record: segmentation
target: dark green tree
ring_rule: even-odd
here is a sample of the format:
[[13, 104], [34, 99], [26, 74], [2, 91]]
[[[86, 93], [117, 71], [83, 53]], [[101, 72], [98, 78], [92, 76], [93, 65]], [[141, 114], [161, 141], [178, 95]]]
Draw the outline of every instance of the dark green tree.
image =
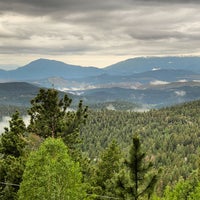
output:
[[66, 111], [66, 110], [70, 105], [72, 100], [68, 98], [66, 94], [63, 98], [59, 99], [58, 93], [59, 92], [54, 89], [40, 89], [39, 93], [37, 94], [35, 98], [31, 100], [31, 108], [27, 111], [31, 118], [30, 123], [30, 124], [28, 128], [30, 132], [34, 133], [44, 138], [51, 137], [57, 137], [62, 131], [62, 125], [61, 123], [65, 115]]
[[65, 115], [63, 119], [63, 124], [62, 122], [63, 128], [63, 132], [61, 133], [61, 137], [62, 137], [64, 142], [68, 145], [69, 149], [75, 150], [76, 146], [77, 143], [78, 145], [81, 141], [80, 137], [80, 129], [82, 124], [85, 124], [87, 117], [87, 113], [88, 107], [84, 107], [83, 105], [83, 101], [81, 99], [78, 105], [78, 106], [78, 107], [76, 111], [68, 111]]
[[83, 107], [82, 101], [80, 101], [77, 111], [67, 111], [72, 101], [66, 94], [62, 97], [59, 96], [59, 92], [54, 89], [40, 89], [40, 90], [36, 97], [31, 100], [31, 108], [27, 111], [31, 118], [30, 123], [28, 130], [32, 133], [36, 134], [44, 138], [53, 137], [53, 138], [62, 137], [64, 141], [68, 146], [71, 149], [72, 146], [78, 142], [78, 137], [80, 124], [84, 122], [87, 116], [87, 107]]
[[0, 154], [2, 154], [3, 158], [6, 158], [8, 156], [12, 156], [17, 157], [21, 156], [24, 150], [24, 148], [26, 144], [24, 137], [24, 136], [26, 132], [26, 126], [23, 120], [19, 115], [19, 113], [17, 110], [12, 116], [11, 120], [9, 122], [9, 128], [5, 128], [5, 132], [2, 134], [0, 142]]
[[24, 169], [26, 159], [25, 158], [25, 153], [26, 141], [25, 139], [26, 127], [22, 119], [19, 115], [19, 112], [16, 111], [13, 115], [9, 123], [9, 128], [5, 128], [5, 132], [2, 135], [0, 141], [0, 157], [1, 155], [0, 162], [0, 199], [5, 200], [12, 200], [16, 199], [16, 195], [19, 188], [19, 186], [18, 186], [22, 179], [22, 176]]
[[146, 195], [148, 200], [149, 199], [150, 199], [157, 181], [157, 174], [153, 173], [150, 172], [150, 170], [153, 166], [152, 162], [147, 159], [146, 155], [142, 150], [140, 141], [138, 137], [134, 135], [132, 145], [129, 154], [129, 159], [125, 159], [125, 164], [128, 176], [126, 175], [126, 171], [124, 170], [120, 173], [117, 179], [116, 184], [118, 196], [122, 198], [123, 199], [130, 199], [137, 200], [141, 199]]
[[113, 195], [113, 191], [114, 189], [112, 183], [112, 179], [116, 173], [119, 173], [120, 169], [120, 161], [122, 158], [122, 153], [116, 141], [112, 141], [108, 146], [101, 154], [98, 162], [95, 168], [94, 173], [94, 187], [96, 187], [96, 194], [100, 195], [107, 196]]

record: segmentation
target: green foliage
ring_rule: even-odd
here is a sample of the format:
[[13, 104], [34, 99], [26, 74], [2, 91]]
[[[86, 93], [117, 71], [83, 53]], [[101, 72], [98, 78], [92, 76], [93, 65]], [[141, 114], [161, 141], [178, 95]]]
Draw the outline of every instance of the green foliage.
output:
[[140, 199], [144, 196], [147, 195], [148, 199], [150, 199], [157, 181], [157, 175], [153, 174], [150, 175], [150, 170], [153, 166], [152, 163], [147, 161], [147, 158], [145, 154], [142, 150], [140, 141], [138, 137], [134, 136], [133, 138], [133, 142], [129, 153], [129, 159], [125, 159], [125, 164], [127, 168], [128, 174], [130, 176], [125, 176], [125, 171], [122, 171], [116, 183], [116, 186], [120, 192], [120, 197], [123, 197], [123, 199], [132, 199], [136, 200]]
[[83, 106], [83, 104], [82, 100], [81, 100], [78, 105], [78, 107], [76, 111], [68, 111], [65, 115], [63, 119], [63, 123], [62, 124], [64, 128], [63, 127], [63, 132], [61, 133], [61, 137], [62, 137], [64, 142], [68, 145], [69, 149], [75, 150], [75, 147], [76, 149], [78, 143], [80, 143], [80, 128], [82, 124], [85, 124], [87, 117], [87, 110], [88, 108]]
[[0, 199], [3, 200], [16, 200], [17, 198], [17, 192], [19, 188], [19, 185], [22, 180], [22, 176], [24, 171], [25, 166], [25, 162], [26, 160], [24, 158], [20, 157], [17, 158], [13, 156], [7, 156], [7, 158], [5, 159], [1, 159], [0, 162]]
[[[46, 90], [41, 88], [40, 93], [32, 100], [32, 107], [28, 110], [31, 117], [31, 123], [27, 131], [25, 124], [17, 112], [13, 115], [8, 128], [6, 128], [0, 139], [0, 183], [0, 199], [4, 200], [15, 200], [19, 185], [22, 180], [27, 154], [25, 151], [36, 150], [45, 139], [50, 137], [61, 138], [68, 147], [68, 153], [74, 161], [79, 161], [82, 174], [79, 178], [87, 184], [87, 188], [83, 186], [84, 196], [86, 188], [88, 194], [92, 194], [93, 199], [101, 199], [94, 194], [109, 197], [117, 197], [123, 199], [133, 199], [137, 198], [142, 200], [150, 198], [153, 186], [157, 178], [153, 172], [148, 174], [152, 160], [156, 169], [163, 168], [163, 171], [157, 184], [156, 190], [158, 197], [154, 194], [151, 199], [158, 200], [199, 199], [200, 188], [198, 175], [189, 177], [192, 171], [198, 167], [199, 144], [200, 131], [199, 133], [200, 121], [199, 115], [200, 101], [188, 103], [158, 110], [151, 110], [144, 113], [107, 110], [89, 111], [83, 105], [81, 100], [76, 111], [68, 109], [72, 101], [66, 96], [59, 96], [60, 93], [53, 89]], [[123, 150], [124, 156], [128, 151], [128, 145], [132, 145], [126, 164], [122, 170], [119, 165], [121, 156], [120, 149]], [[133, 141], [132, 132], [140, 132], [139, 136], [140, 140]], [[97, 161], [93, 171], [91, 165], [95, 158]], [[49, 176], [53, 181], [54, 188], [57, 188], [55, 179]], [[120, 146], [115, 143], [108, 145], [114, 138]], [[40, 155], [41, 159], [35, 162], [48, 161]], [[46, 166], [44, 174], [47, 168], [49, 172], [54, 174], [52, 166], [52, 171]], [[84, 156], [79, 150], [81, 145]], [[53, 192], [53, 187], [47, 185]], [[140, 141], [143, 145], [141, 150]], [[83, 143], [79, 143], [82, 138]], [[135, 152], [139, 153], [132, 156]], [[90, 159], [86, 158], [88, 154]], [[59, 194], [55, 191], [55, 195]]]
[[109, 145], [101, 154], [95, 167], [94, 175], [93, 180], [95, 189], [95, 193], [99, 195], [107, 196], [111, 196], [113, 195], [113, 191], [114, 189], [112, 183], [112, 179], [114, 178], [115, 174], [119, 173], [120, 167], [120, 161], [122, 158], [122, 154], [120, 149], [116, 141], [112, 141]]
[[68, 153], [68, 149], [61, 139], [50, 138], [45, 140], [40, 147], [38, 151], [32, 152], [28, 159], [25, 170], [23, 176], [23, 180], [20, 185], [20, 189], [18, 193], [19, 197], [19, 200], [41, 200], [57, 200], [55, 199], [64, 200], [80, 200], [86, 197], [84, 186], [82, 182], [81, 183], [82, 177], [78, 163], [73, 162]]
[[0, 142], [0, 154], [4, 154], [3, 155], [4, 158], [8, 156], [9, 155], [16, 157], [18, 157], [22, 155], [24, 148], [26, 144], [24, 139], [24, 135], [26, 131], [26, 127], [22, 119], [21, 117], [20, 119], [19, 113], [17, 110], [13, 115], [11, 121], [10, 119], [9, 125], [10, 129], [6, 128], [5, 129], [5, 133], [2, 134]]
[[200, 199], [200, 182], [199, 182], [196, 188], [191, 192], [189, 197], [188, 200], [196, 200]]
[[183, 200], [188, 199], [188, 200], [192, 199], [197, 200], [200, 193], [198, 192], [199, 190], [199, 186], [200, 182], [199, 178], [198, 173], [197, 171], [194, 171], [189, 178], [185, 180], [181, 177], [179, 181], [173, 186], [167, 186], [164, 192], [164, 196], [163, 196], [162, 200]]
[[44, 89], [40, 89], [39, 93], [37, 95], [34, 99], [31, 100], [31, 106], [32, 106], [28, 111], [29, 116], [30, 115], [31, 119], [30, 123], [29, 130], [34, 133], [45, 138], [50, 137], [56, 137], [62, 132], [61, 125], [62, 127], [61, 121], [65, 115], [66, 110], [69, 106], [71, 103], [71, 99], [69, 99], [66, 94], [62, 99], [59, 100], [58, 95], [58, 91], [51, 89], [46, 90]]
[[51, 89], [41, 89], [37, 95], [31, 102], [31, 108], [27, 111], [31, 118], [30, 123], [28, 128], [29, 132], [36, 134], [44, 138], [52, 137], [56, 138], [58, 137], [62, 137], [64, 141], [68, 146], [70, 150], [78, 143], [79, 130], [80, 126], [85, 120], [87, 116], [87, 108], [88, 107], [84, 108], [81, 100], [79, 104], [77, 111], [67, 111], [72, 101], [66, 94], [61, 98], [59, 98], [59, 94], [57, 90]]
[[200, 111], [200, 100], [188, 103], [182, 104], [158, 110], [152, 110], [140, 113], [138, 112], [113, 111], [109, 110], [89, 111], [86, 125], [81, 128], [81, 136], [83, 141], [82, 146], [82, 150], [87, 153], [91, 159], [98, 158], [100, 153], [105, 149], [109, 142], [115, 139], [126, 154], [128, 150], [127, 146], [131, 145], [132, 137], [132, 133], [140, 133], [139, 135], [143, 148], [147, 155], [151, 155], [151, 159], [154, 161], [154, 165], [157, 169], [161, 168], [163, 169], [156, 187], [156, 191], [161, 195], [166, 185], [170, 185], [178, 181], [181, 175], [185, 180], [190, 174], [190, 173], [198, 167], [198, 161], [200, 137], [200, 119], [199, 115]]
[[12, 200], [16, 199], [16, 194], [19, 188], [19, 186], [18, 186], [22, 179], [22, 175], [24, 170], [25, 162], [26, 160], [24, 156], [25, 154], [25, 149], [26, 143], [24, 137], [26, 131], [26, 127], [22, 119], [19, 115], [19, 112], [16, 111], [13, 115], [12, 118], [9, 123], [10, 124], [10, 128], [5, 128], [5, 132], [2, 134], [0, 142], [0, 153], [1, 157], [0, 162], [0, 199], [4, 200]]
[[0, 194], [1, 199], [7, 199], [11, 200], [16, 198], [16, 193], [18, 190], [18, 186], [21, 182], [27, 155], [29, 155], [24, 151], [28, 152], [37, 149], [41, 142], [46, 138], [51, 137], [55, 138], [62, 137], [70, 149], [70, 154], [73, 155], [74, 160], [81, 160], [81, 154], [77, 149], [77, 145], [80, 140], [79, 137], [79, 131], [81, 124], [85, 122], [87, 115], [87, 106], [85, 109], [81, 100], [78, 106], [77, 111], [71, 111], [67, 112], [67, 108], [71, 105], [71, 101], [66, 94], [60, 99], [58, 91], [51, 89], [46, 90], [42, 88], [37, 95], [31, 102], [32, 107], [27, 111], [31, 118], [31, 122], [27, 130], [23, 120], [19, 117], [19, 113], [17, 112], [13, 115], [9, 125], [10, 125], [10, 129], [6, 128], [0, 139], [0, 182], [1, 180], [0, 189]]
[[133, 102], [129, 102], [117, 100], [118, 101], [112, 101], [100, 102], [96, 101], [93, 105], [93, 103], [90, 103], [86, 102], [89, 104], [89, 108], [92, 109], [98, 110], [102, 109], [115, 110], [122, 110], [127, 111], [129, 110], [140, 109], [140, 105]]

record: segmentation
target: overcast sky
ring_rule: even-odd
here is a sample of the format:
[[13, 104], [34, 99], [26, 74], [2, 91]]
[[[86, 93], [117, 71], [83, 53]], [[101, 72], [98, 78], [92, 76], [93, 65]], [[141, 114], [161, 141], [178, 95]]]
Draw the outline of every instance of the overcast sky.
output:
[[200, 0], [137, 0], [85, 0], [0, 0], [0, 66], [5, 65], [15, 65], [22, 66], [33, 60], [40, 58], [54, 59], [77, 65], [103, 67], [128, 58], [143, 56], [185, 55], [200, 55]]

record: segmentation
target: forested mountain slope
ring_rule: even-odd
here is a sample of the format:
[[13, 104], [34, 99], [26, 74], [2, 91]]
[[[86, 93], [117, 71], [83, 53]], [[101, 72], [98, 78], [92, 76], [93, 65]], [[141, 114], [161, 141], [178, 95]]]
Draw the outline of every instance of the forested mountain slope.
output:
[[184, 57], [175, 57], [171, 56], [173, 57], [141, 57], [133, 58], [119, 62], [110, 66], [107, 66], [105, 69], [107, 73], [112, 74], [124, 74], [129, 75], [135, 73], [139, 73], [147, 71], [154, 69], [181, 69], [188, 70], [188, 69], [195, 72], [199, 72], [199, 68], [200, 58], [198, 57], [192, 57], [188, 56]]
[[[16, 107], [14, 106], [21, 107], [29, 107], [31, 99], [37, 94], [40, 89], [40, 87], [26, 82], [7, 82], [5, 83], [0, 83], [0, 107], [7, 107], [9, 110], [9, 107]], [[78, 100], [77, 99], [73, 94], [69, 94], [67, 95], [71, 98], [73, 98], [74, 103], [77, 103]], [[66, 93], [59, 91], [59, 93], [62, 97]]]
[[0, 105], [6, 105], [21, 106], [25, 107], [29, 105], [29, 101], [36, 95], [39, 90], [39, 87], [33, 85], [25, 82], [10, 82], [8, 83], [0, 83]]
[[153, 110], [141, 113], [137, 112], [113, 111], [110, 110], [90, 111], [88, 117], [87, 123], [82, 129], [81, 136], [82, 134], [83, 142], [82, 147], [84, 151], [88, 153], [91, 158], [97, 160], [100, 152], [106, 147], [108, 143], [114, 139], [116, 139], [124, 151], [127, 152], [128, 148], [126, 148], [130, 145], [132, 136], [137, 133], [140, 137], [143, 144], [143, 148], [147, 151], [147, 155], [149, 155], [149, 159], [154, 160], [156, 168], [163, 168], [163, 173], [161, 176], [158, 187], [161, 192], [165, 186], [170, 183], [173, 183], [181, 177], [186, 178], [193, 170], [197, 168], [200, 153], [199, 149], [200, 143], [200, 119], [199, 115], [200, 111], [200, 101], [195, 101], [193, 102], [187, 103], [175, 106], [157, 110]]

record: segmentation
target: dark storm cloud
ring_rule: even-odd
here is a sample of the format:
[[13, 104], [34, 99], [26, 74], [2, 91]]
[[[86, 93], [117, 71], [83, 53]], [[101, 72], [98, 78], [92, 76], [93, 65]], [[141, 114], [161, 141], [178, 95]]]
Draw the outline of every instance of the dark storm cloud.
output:
[[92, 12], [97, 10], [102, 11], [108, 11], [126, 9], [131, 9], [135, 7], [136, 6], [145, 5], [149, 6], [154, 5], [159, 5], [166, 4], [164, 5], [181, 4], [199, 4], [200, 2], [200, 1], [196, 0], [167, 0], [169, 1], [161, 0], [108, 0], [104, 1], [96, 0], [5, 0], [7, 1], [1, 0], [0, 3], [0, 10], [1, 12], [5, 12], [7, 11], [21, 13], [31, 15], [49, 15], [53, 13], [66, 12], [67, 15], [67, 13]]
[[6, 11], [10, 11], [22, 13], [31, 15], [35, 15], [39, 14], [42, 15], [46, 15], [59, 12], [73, 13], [80, 12], [85, 12], [97, 10], [110, 10], [122, 7], [126, 4], [126, 0], [124, 2], [120, 0], [119, 1], [111, 0], [106, 1], [90, 0], [33, 0], [8, 0], [6, 1], [1, 1], [0, 4], [0, 9], [2, 12]]
[[11, 6], [16, 5], [21, 5], [23, 10], [23, 7], [28, 6], [38, 8], [36, 7], [47, 8], [55, 8], [53, 9], [66, 7], [71, 8], [77, 8], [75, 9], [82, 8], [99, 8], [97, 7], [104, 8], [108, 7], [110, 8], [114, 7], [113, 8], [117, 7], [121, 5], [122, 6], [125, 4], [131, 4], [135, 5], [135, 3], [139, 4], [141, 3], [145, 3], [149, 4], [153, 3], [168, 4], [176, 3], [183, 4], [191, 4], [191, 3], [195, 4], [200, 3], [198, 0], [167, 0], [169, 1], [163, 0], [108, 0], [106, 1], [92, 0], [45, 0], [6, 0], [8, 1], [1, 0], [0, 4], [4, 6], [0, 8], [2, 9], [3, 8], [7, 10], [10, 8], [14, 8]]

